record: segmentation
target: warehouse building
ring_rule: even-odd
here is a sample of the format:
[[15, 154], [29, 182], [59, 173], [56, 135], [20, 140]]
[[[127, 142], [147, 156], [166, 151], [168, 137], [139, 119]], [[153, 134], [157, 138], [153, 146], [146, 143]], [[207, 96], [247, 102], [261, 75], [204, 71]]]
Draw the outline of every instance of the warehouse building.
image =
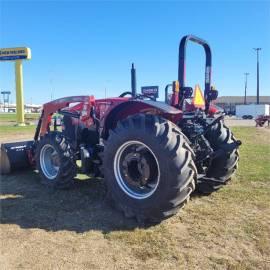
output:
[[[244, 97], [242, 96], [221, 96], [220, 98], [219, 96], [215, 102], [214, 101], [215, 105], [216, 105], [224, 109], [225, 112], [229, 114], [235, 114], [236, 106], [236, 105], [240, 105], [244, 104]], [[260, 104], [270, 104], [270, 96], [260, 96]], [[256, 104], [256, 101], [257, 97], [255, 96], [246, 96], [247, 104]]]
[[[41, 105], [31, 104], [25, 104], [24, 107], [24, 113], [38, 113], [40, 112], [42, 107]], [[0, 112], [6, 112], [15, 113], [16, 111], [16, 104], [5, 104], [0, 102]]]

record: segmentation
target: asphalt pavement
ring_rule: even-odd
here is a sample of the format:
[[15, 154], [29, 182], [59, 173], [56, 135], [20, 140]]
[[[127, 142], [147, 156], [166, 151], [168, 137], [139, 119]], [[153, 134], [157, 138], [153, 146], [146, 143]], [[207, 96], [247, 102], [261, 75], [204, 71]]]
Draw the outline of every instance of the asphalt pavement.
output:
[[244, 119], [228, 118], [225, 118], [225, 121], [226, 125], [230, 127], [235, 126], [254, 126], [255, 128], [256, 124], [254, 119], [249, 120], [251, 119], [244, 120]]

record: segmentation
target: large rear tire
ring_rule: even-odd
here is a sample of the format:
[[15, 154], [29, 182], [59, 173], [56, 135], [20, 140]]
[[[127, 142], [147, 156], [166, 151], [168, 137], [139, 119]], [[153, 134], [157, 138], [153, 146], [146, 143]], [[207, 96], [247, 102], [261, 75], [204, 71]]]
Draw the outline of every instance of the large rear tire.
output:
[[58, 132], [52, 132], [45, 135], [38, 143], [35, 156], [36, 166], [38, 170], [41, 177], [41, 182], [46, 185], [52, 187], [61, 189], [70, 187], [74, 182], [74, 178], [76, 174], [76, 164], [75, 155], [71, 145], [66, 137], [62, 134]]
[[[230, 181], [238, 167], [239, 153], [238, 149], [234, 149], [231, 153], [225, 153], [221, 156], [218, 157], [213, 160], [207, 172], [207, 178], [211, 178], [217, 181], [205, 181], [203, 180], [198, 183], [198, 191], [205, 194], [209, 194], [219, 189]], [[221, 121], [217, 123], [207, 132], [206, 137], [214, 151], [215, 151], [221, 148], [225, 145], [235, 142], [236, 140], [233, 134], [229, 128]]]
[[109, 197], [116, 207], [124, 213], [126, 217], [134, 217], [141, 223], [158, 223], [167, 218], [175, 214], [184, 204], [189, 198], [195, 187], [195, 182], [197, 177], [197, 173], [195, 165], [193, 161], [194, 155], [185, 138], [177, 126], [171, 122], [160, 117], [151, 115], [138, 114], [129, 117], [123, 121], [119, 121], [116, 128], [110, 132], [109, 138], [105, 144], [103, 162], [105, 181], [107, 185], [108, 193]]

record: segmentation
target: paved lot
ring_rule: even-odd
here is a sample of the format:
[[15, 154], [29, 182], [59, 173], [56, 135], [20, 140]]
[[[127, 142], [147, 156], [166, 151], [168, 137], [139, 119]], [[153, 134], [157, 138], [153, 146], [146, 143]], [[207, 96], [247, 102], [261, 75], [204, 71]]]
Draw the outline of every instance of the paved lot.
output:
[[250, 120], [237, 119], [233, 118], [226, 118], [225, 121], [226, 124], [231, 127], [234, 126], [255, 126], [256, 124], [255, 125], [255, 121], [254, 119]]

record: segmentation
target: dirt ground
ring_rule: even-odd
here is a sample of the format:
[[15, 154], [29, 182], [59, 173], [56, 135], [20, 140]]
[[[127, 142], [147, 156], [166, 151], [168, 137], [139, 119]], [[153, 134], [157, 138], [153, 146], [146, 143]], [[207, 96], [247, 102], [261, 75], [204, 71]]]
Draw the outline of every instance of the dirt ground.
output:
[[[118, 212], [109, 206], [105, 199], [105, 187], [102, 179], [77, 179], [74, 189], [58, 191], [49, 189], [40, 184], [38, 175], [34, 172], [19, 172], [15, 174], [1, 177], [1, 251], [0, 264], [2, 270], [17, 269], [240, 269], [270, 269], [270, 218], [269, 133], [262, 129], [251, 128], [234, 128], [235, 133], [244, 142], [241, 151], [241, 159], [239, 171], [231, 183], [219, 191], [208, 196], [193, 195], [189, 203], [175, 216], [163, 222], [159, 225], [148, 228], [139, 228], [134, 220], [126, 219]], [[11, 134], [0, 139], [10, 140], [16, 138]], [[19, 134], [20, 139], [24, 134]], [[23, 139], [28, 138], [28, 133]]]

